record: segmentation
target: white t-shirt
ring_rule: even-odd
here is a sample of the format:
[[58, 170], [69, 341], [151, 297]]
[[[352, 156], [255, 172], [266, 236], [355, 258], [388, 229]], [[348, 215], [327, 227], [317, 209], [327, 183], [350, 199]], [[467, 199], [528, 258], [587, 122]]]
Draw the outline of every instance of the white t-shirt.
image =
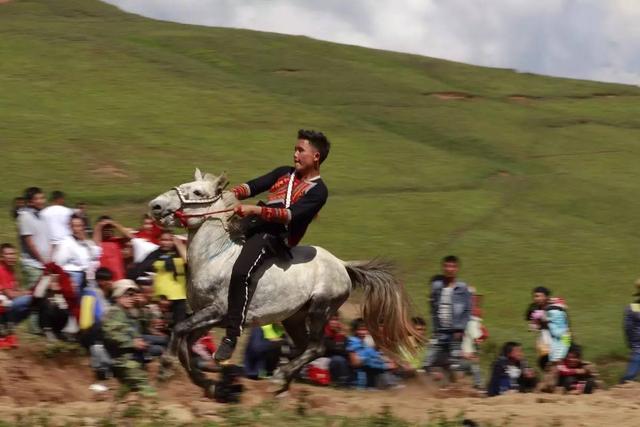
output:
[[442, 288], [441, 293], [439, 304], [438, 315], [440, 326], [442, 328], [450, 328], [452, 324], [453, 311], [452, 302], [453, 287], [447, 287]]
[[85, 272], [87, 275], [87, 279], [93, 279], [94, 273], [99, 263], [99, 259], [101, 254], [101, 248], [91, 240], [87, 240], [81, 241], [76, 239], [72, 236], [67, 236], [56, 245], [53, 254], [53, 261], [60, 266], [67, 272]]
[[21, 247], [21, 262], [25, 265], [37, 268], [43, 268], [42, 264], [30, 255], [24, 240], [25, 236], [30, 236], [36, 249], [45, 262], [48, 262], [51, 254], [50, 249], [48, 228], [46, 223], [40, 213], [31, 208], [26, 208], [21, 210], [17, 220]]
[[49, 239], [52, 244], [57, 244], [65, 238], [71, 235], [70, 222], [70, 218], [73, 214], [75, 212], [71, 209], [61, 205], [51, 205], [41, 211], [40, 215], [46, 223], [49, 231]]

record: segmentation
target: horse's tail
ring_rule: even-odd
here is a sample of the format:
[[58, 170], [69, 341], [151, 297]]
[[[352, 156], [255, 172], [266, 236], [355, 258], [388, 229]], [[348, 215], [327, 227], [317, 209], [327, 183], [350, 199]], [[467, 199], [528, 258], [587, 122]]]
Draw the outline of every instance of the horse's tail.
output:
[[421, 340], [412, 323], [410, 316], [410, 304], [402, 283], [399, 282], [394, 273], [394, 266], [390, 262], [378, 259], [366, 261], [349, 261], [343, 262], [354, 287], [361, 287], [364, 291], [364, 301], [362, 305], [363, 318], [371, 335], [376, 343], [386, 350], [398, 354], [401, 348], [411, 352], [416, 346], [416, 339]]

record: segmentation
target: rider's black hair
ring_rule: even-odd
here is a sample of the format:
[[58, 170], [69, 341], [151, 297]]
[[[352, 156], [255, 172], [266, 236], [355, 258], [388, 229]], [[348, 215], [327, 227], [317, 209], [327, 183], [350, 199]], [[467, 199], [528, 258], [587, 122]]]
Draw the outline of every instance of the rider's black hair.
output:
[[330, 150], [330, 142], [327, 138], [322, 132], [311, 130], [300, 129], [298, 132], [298, 139], [308, 140], [311, 145], [320, 153], [320, 164], [327, 158]]
[[453, 255], [449, 255], [444, 257], [443, 257], [442, 261], [443, 265], [445, 263], [454, 263], [459, 264], [460, 262], [459, 258], [457, 256]]

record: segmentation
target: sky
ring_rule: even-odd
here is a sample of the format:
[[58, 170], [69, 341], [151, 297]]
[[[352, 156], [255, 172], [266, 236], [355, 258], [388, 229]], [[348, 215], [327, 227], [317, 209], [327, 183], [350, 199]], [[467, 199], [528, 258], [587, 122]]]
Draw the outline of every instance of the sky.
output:
[[126, 11], [157, 19], [200, 25], [240, 28], [307, 36], [323, 40], [423, 55], [479, 65], [504, 68], [549, 75], [640, 85], [640, 0], [104, 0]]

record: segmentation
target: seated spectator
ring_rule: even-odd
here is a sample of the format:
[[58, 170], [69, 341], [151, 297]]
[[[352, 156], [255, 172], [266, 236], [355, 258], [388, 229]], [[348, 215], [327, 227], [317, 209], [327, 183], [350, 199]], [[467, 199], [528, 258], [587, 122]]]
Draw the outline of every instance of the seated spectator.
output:
[[[45, 270], [45, 278], [39, 282], [34, 291], [34, 297], [38, 315], [39, 326], [49, 340], [65, 340], [65, 336], [61, 333], [69, 321], [70, 314], [69, 295], [69, 289], [72, 288], [70, 277], [60, 269], [60, 272], [48, 267]], [[72, 297], [75, 301], [75, 296], [71, 290]]]
[[341, 387], [348, 387], [352, 378], [352, 373], [349, 364], [349, 356], [346, 347], [347, 338], [343, 330], [344, 328], [338, 313], [331, 317], [324, 330], [324, 335], [325, 357], [329, 358], [329, 375], [331, 384]]
[[148, 374], [142, 368], [145, 358], [145, 352], [148, 346], [140, 334], [137, 320], [131, 316], [130, 312], [135, 303], [135, 298], [138, 288], [133, 281], [126, 279], [114, 284], [112, 294], [115, 304], [110, 307], [104, 318], [103, 325], [104, 346], [112, 360], [113, 375], [129, 390], [138, 391], [147, 396], [155, 396], [156, 392], [149, 384]]
[[154, 289], [156, 295], [165, 295], [171, 302], [173, 321], [176, 324], [185, 319], [187, 314], [186, 293], [186, 246], [182, 240], [174, 236], [168, 231], [162, 231], [160, 238], [160, 247], [155, 251], [148, 255], [139, 265], [137, 276], [141, 276], [146, 273], [154, 273]]
[[624, 332], [627, 344], [631, 351], [631, 353], [626, 371], [620, 382], [623, 383], [633, 380], [637, 377], [640, 372], [640, 278], [635, 281], [636, 291], [635, 296], [637, 300], [633, 303], [629, 304], [625, 307], [623, 324], [624, 328]]
[[0, 297], [4, 300], [3, 305], [4, 318], [7, 323], [5, 330], [9, 341], [9, 345], [17, 344], [17, 337], [12, 332], [14, 325], [27, 318], [31, 312], [32, 300], [31, 292], [18, 289], [18, 285], [15, 274], [15, 269], [17, 262], [17, 253], [15, 248], [10, 243], [3, 243], [0, 247]]
[[[98, 220], [94, 229], [93, 236], [94, 241], [101, 249], [100, 266], [107, 268], [113, 273], [114, 280], [119, 280], [126, 277], [124, 263], [121, 251], [125, 243], [131, 240], [132, 236], [129, 230], [107, 216], [101, 216]], [[116, 229], [122, 236], [116, 238], [115, 234]]]
[[270, 324], [259, 327], [252, 328], [249, 340], [246, 347], [244, 357], [244, 367], [247, 378], [255, 380], [272, 376], [274, 370], [278, 367], [280, 358], [282, 353], [282, 347], [286, 342], [284, 330], [279, 324]]
[[492, 369], [491, 378], [487, 388], [488, 396], [496, 396], [512, 390], [516, 390], [522, 393], [533, 391], [537, 383], [537, 378], [534, 370], [528, 367], [520, 344], [516, 342], [508, 342], [503, 345], [502, 353], [493, 364]]
[[569, 349], [566, 358], [558, 364], [558, 386], [564, 388], [565, 392], [571, 394], [591, 394], [594, 390], [596, 386], [595, 369], [589, 362], [582, 361], [582, 350], [580, 346], [573, 344]]
[[474, 294], [472, 300], [472, 314], [464, 333], [461, 349], [462, 349], [462, 356], [461, 363], [463, 370], [472, 373], [474, 388], [479, 390], [483, 388], [482, 374], [481, 372], [479, 354], [479, 345], [486, 340], [488, 336], [488, 332], [486, 328], [483, 324], [481, 306], [480, 308], [481, 295]]
[[536, 348], [538, 356], [538, 365], [540, 369], [545, 370], [549, 361], [549, 353], [551, 345], [551, 337], [549, 331], [546, 310], [550, 298], [551, 292], [547, 287], [539, 286], [533, 289], [532, 296], [533, 301], [528, 307], [525, 315], [525, 319], [529, 325], [529, 330], [533, 331], [537, 333], [536, 344]]
[[90, 355], [90, 364], [99, 380], [103, 380], [109, 377], [111, 373], [111, 360], [104, 347], [102, 326], [105, 315], [111, 305], [110, 297], [113, 286], [113, 275], [110, 270], [102, 267], [95, 272], [95, 283], [90, 281], [90, 285], [84, 288], [81, 299], [80, 306], [79, 332], [78, 337], [80, 344], [89, 349]]
[[45, 207], [46, 201], [44, 194], [40, 188], [36, 187], [31, 187], [25, 190], [25, 198], [28, 206], [21, 210], [17, 220], [18, 229], [20, 238], [21, 256], [21, 277], [22, 289], [31, 289], [41, 277], [46, 263], [50, 262], [51, 250], [51, 246], [49, 240], [49, 234], [46, 222], [40, 215], [41, 210]]
[[113, 284], [113, 275], [111, 271], [104, 267], [99, 267], [95, 274], [95, 283], [85, 287], [82, 293], [80, 305], [79, 334], [79, 339], [81, 344], [88, 348], [92, 345], [102, 341], [102, 323], [104, 316], [111, 305], [110, 296]]
[[391, 370], [395, 369], [395, 365], [386, 359], [380, 351], [367, 343], [369, 332], [362, 317], [352, 321], [352, 336], [348, 337], [346, 349], [349, 355], [350, 366], [354, 370], [356, 386], [360, 388], [370, 388], [374, 387], [383, 388], [387, 388], [395, 383], [390, 377]]
[[[412, 342], [412, 348], [408, 349], [401, 349], [402, 362], [400, 362], [399, 371], [400, 376], [405, 378], [414, 377], [417, 373], [418, 370], [422, 368], [422, 362], [424, 358], [426, 350], [424, 343], [412, 336], [410, 339]], [[426, 332], [426, 320], [422, 317], [413, 317], [412, 322], [414, 329], [418, 333], [420, 338], [424, 339]]]
[[83, 221], [79, 216], [72, 215], [70, 221], [71, 235], [65, 237], [59, 240], [53, 255], [53, 261], [60, 266], [71, 276], [77, 294], [80, 294], [82, 289], [86, 286], [88, 279], [94, 279], [95, 271], [98, 266], [101, 253], [101, 249], [91, 240], [87, 238]]
[[139, 281], [139, 291], [136, 296], [136, 307], [138, 311], [138, 318], [143, 339], [148, 345], [148, 353], [150, 356], [157, 357], [161, 356], [165, 351], [169, 341], [169, 335], [162, 318], [162, 314], [159, 307], [153, 300], [153, 287], [151, 283], [144, 281]]
[[213, 338], [210, 333], [209, 333], [202, 337], [192, 346], [192, 350], [195, 355], [193, 361], [199, 369], [204, 371], [213, 372], [218, 370], [216, 364], [213, 359], [216, 350], [216, 346]]
[[70, 219], [73, 214], [73, 210], [65, 206], [65, 196], [63, 192], [59, 191], [52, 191], [50, 198], [50, 205], [42, 210], [40, 215], [46, 223], [49, 234], [49, 240], [52, 245], [56, 246], [64, 239], [72, 234], [70, 226]]

